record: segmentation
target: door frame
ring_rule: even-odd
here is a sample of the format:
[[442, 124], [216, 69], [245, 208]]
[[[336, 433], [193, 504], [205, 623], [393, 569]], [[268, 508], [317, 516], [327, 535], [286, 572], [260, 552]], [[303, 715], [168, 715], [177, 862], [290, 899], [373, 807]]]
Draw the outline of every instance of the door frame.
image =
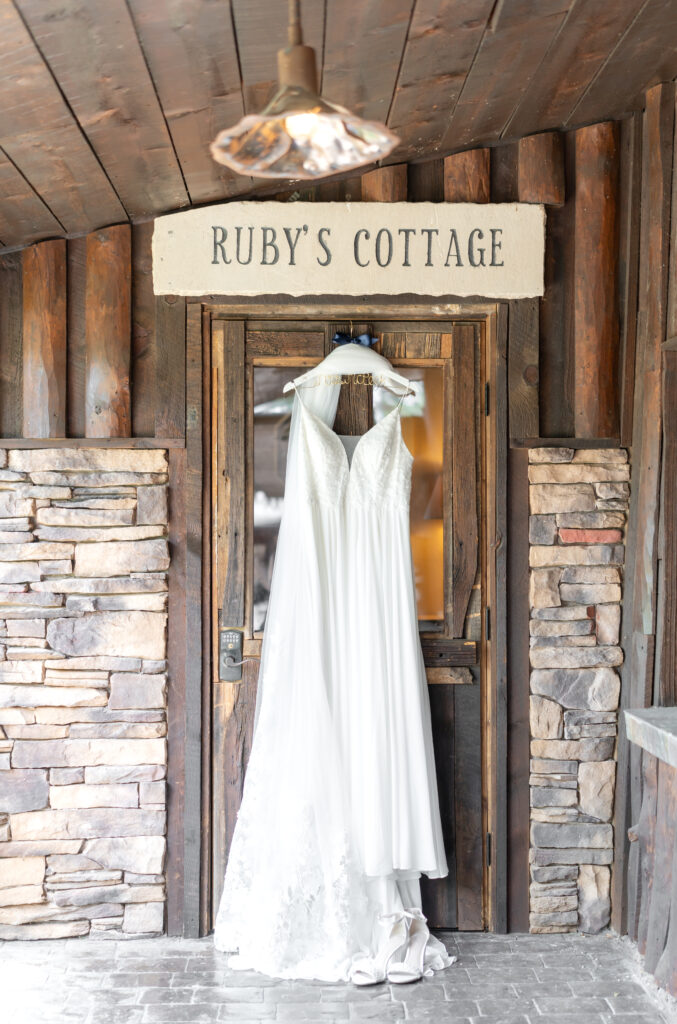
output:
[[[486, 409], [482, 421], [482, 490], [484, 502], [480, 523], [483, 633], [480, 649], [483, 751], [484, 889], [486, 928], [499, 933], [507, 931], [507, 671], [506, 628], [507, 474], [508, 449], [507, 408], [507, 302], [443, 302], [428, 298], [400, 302], [385, 298], [347, 300], [271, 297], [270, 302], [212, 296], [187, 302], [187, 426], [185, 476], [185, 569], [184, 620], [193, 624], [185, 632], [185, 696], [176, 712], [185, 714], [184, 746], [180, 798], [172, 814], [170, 800], [168, 875], [174, 862], [181, 876], [182, 934], [203, 935], [211, 931], [211, 847], [212, 679], [211, 662], [212, 628], [211, 535], [215, 525], [212, 506], [214, 462], [213, 439], [215, 412], [211, 348], [212, 321], [251, 319], [345, 319], [347, 313], [360, 320], [449, 321], [478, 323], [482, 329]], [[181, 864], [176, 850], [172, 852], [171, 843], [180, 844]]]

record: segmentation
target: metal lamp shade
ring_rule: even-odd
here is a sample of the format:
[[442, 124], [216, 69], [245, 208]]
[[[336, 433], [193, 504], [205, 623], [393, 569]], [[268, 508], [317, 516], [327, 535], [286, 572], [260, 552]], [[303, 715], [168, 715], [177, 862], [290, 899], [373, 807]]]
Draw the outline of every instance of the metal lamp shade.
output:
[[322, 99], [318, 94], [298, 85], [284, 85], [260, 114], [246, 116], [232, 128], [222, 131], [211, 145], [211, 154], [216, 161], [227, 166], [238, 173], [266, 178], [313, 179], [359, 167], [384, 158], [398, 145], [399, 139], [382, 124], [363, 120], [342, 107]]
[[260, 114], [246, 116], [233, 127], [220, 133], [210, 147], [213, 158], [238, 173], [262, 178], [315, 179], [359, 167], [383, 159], [397, 146], [400, 140], [382, 124], [363, 120], [346, 109], [322, 98], [318, 92], [315, 51], [302, 43], [297, 4], [292, 0], [288, 47], [278, 51], [278, 91]]

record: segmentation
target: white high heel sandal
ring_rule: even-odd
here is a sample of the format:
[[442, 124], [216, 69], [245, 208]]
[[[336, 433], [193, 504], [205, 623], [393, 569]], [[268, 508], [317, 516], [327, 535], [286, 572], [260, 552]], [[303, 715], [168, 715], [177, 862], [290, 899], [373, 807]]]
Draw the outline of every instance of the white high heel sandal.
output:
[[379, 920], [384, 921], [393, 918], [393, 923], [387, 941], [375, 957], [360, 957], [352, 962], [350, 973], [350, 981], [357, 986], [364, 986], [377, 984], [385, 981], [391, 964], [394, 958], [404, 950], [407, 945], [409, 930], [409, 920], [412, 915], [404, 911], [390, 914], [379, 915]]
[[403, 984], [418, 981], [423, 977], [425, 950], [430, 934], [426, 918], [419, 908], [407, 908], [404, 913], [409, 917], [408, 939], [404, 959], [400, 962], [392, 962], [386, 970], [387, 980], [392, 983]]

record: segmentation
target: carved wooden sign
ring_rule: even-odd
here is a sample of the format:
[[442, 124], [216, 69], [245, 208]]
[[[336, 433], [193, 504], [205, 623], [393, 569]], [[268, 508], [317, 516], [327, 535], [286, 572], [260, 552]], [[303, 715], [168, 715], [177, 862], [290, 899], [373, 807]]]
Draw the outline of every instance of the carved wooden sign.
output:
[[156, 219], [153, 238], [153, 274], [155, 294], [252, 296], [270, 294], [303, 295], [396, 295], [407, 294], [519, 298], [543, 295], [545, 219], [544, 206], [531, 204], [231, 202], [167, 215]]

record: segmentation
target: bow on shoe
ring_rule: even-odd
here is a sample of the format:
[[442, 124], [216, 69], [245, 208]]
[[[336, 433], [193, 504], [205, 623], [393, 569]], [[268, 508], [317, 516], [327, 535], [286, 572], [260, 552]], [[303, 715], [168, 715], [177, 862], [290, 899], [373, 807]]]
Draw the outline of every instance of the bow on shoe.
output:
[[395, 923], [400, 920], [407, 919], [413, 920], [416, 919], [426, 923], [427, 919], [423, 913], [419, 908], [409, 908], [385, 914], [379, 912], [378, 919], [381, 921], [391, 920]]
[[332, 342], [338, 345], [342, 345], [350, 343], [362, 345], [366, 347], [370, 347], [378, 342], [378, 338], [371, 336], [369, 332], [366, 332], [354, 337], [347, 332], [343, 332], [337, 331], [332, 338]]

